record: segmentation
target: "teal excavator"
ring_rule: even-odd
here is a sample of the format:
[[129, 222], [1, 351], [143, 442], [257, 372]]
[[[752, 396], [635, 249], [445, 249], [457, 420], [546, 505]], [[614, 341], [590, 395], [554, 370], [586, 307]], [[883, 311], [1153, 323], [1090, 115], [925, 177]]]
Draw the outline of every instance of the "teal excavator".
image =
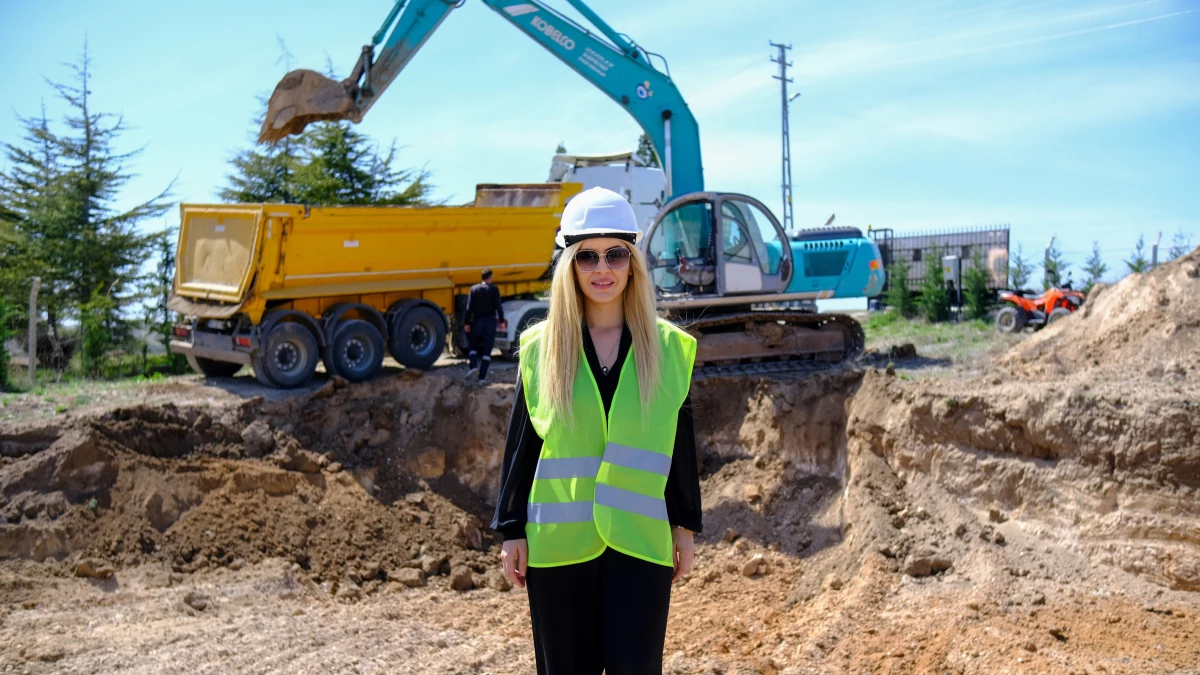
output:
[[[696, 365], [715, 367], [816, 360], [837, 361], [853, 358], [863, 350], [862, 327], [847, 314], [817, 314], [808, 308], [815, 299], [878, 296], [885, 280], [879, 248], [855, 228], [822, 228], [786, 233], [765, 205], [746, 195], [705, 191], [698, 124], [672, 79], [666, 60], [613, 29], [582, 0], [566, 0], [599, 34], [536, 0], [480, 0], [611, 98], [636, 120], [652, 143], [665, 175], [665, 205], [646, 231], [642, 245], [651, 264], [660, 306], [700, 338]], [[308, 124], [320, 121], [360, 121], [432, 34], [464, 0], [397, 0], [370, 44], [364, 46], [349, 77], [339, 82], [309, 69], [294, 70], [283, 77], [272, 94], [258, 140], [268, 144], [302, 132]], [[499, 336], [498, 343], [515, 343], [520, 330], [545, 314], [545, 304], [529, 298], [520, 303], [520, 316], [510, 316], [510, 335]]]

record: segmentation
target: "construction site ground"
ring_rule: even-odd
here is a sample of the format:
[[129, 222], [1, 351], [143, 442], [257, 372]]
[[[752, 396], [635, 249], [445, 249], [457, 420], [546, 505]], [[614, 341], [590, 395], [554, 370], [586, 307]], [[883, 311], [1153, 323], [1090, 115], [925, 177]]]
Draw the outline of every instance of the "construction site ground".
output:
[[[664, 670], [676, 673], [1200, 673], [1200, 257], [1200, 252], [1094, 292], [1082, 311], [1038, 333], [1001, 340], [974, 325], [945, 329], [906, 323], [869, 333], [869, 353], [854, 364], [801, 374], [704, 378], [693, 386], [705, 520], [694, 571], [674, 590]], [[0, 673], [533, 673], [526, 593], [509, 587], [498, 570], [499, 542], [488, 530], [516, 370], [499, 362], [489, 385], [463, 383], [464, 366], [448, 361], [424, 374], [393, 368], [367, 383], [349, 384], [322, 376], [298, 392], [263, 390], [249, 377], [207, 381], [191, 376], [127, 385], [4, 396], [0, 439]]]

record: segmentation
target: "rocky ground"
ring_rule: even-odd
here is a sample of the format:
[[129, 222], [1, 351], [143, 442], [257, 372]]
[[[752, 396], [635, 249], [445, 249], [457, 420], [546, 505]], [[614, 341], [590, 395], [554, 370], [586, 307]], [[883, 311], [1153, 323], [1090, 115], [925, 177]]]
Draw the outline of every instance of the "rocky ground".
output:
[[[1101, 673], [1200, 673], [1200, 357], [1200, 254], [1102, 290], [1081, 312], [952, 377], [915, 377], [927, 363], [902, 352], [807, 376], [708, 378], [694, 385], [705, 519], [695, 571], [674, 591], [666, 669], [674, 673]], [[397, 370], [358, 386], [323, 378], [301, 393], [265, 393], [240, 379], [208, 382], [186, 377], [58, 417], [26, 413], [0, 427], [0, 672], [533, 673], [526, 598], [497, 572], [498, 541], [486, 530], [512, 391], [510, 369], [485, 388], [462, 384], [460, 366], [419, 374]]]

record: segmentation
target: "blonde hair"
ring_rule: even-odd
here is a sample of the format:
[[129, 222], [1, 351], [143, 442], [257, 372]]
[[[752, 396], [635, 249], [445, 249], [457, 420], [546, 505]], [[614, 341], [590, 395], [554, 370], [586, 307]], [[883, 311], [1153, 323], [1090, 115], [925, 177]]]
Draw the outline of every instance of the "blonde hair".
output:
[[[582, 353], [582, 326], [585, 319], [584, 309], [585, 297], [577, 282], [574, 259], [584, 242], [577, 242], [562, 251], [552, 280], [549, 310], [539, 348], [540, 394], [549, 402], [560, 419], [571, 420], [573, 391]], [[625, 323], [632, 336], [632, 353], [635, 359], [639, 393], [644, 406], [654, 399], [660, 384], [661, 348], [658, 333], [655, 295], [645, 257], [636, 246], [622, 243], [631, 251], [630, 268], [632, 272], [623, 295], [623, 311]]]

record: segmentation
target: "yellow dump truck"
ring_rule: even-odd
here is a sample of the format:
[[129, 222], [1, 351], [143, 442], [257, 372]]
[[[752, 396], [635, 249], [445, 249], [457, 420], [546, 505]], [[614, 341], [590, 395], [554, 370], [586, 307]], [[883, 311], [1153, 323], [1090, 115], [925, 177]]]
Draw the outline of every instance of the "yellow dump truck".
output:
[[171, 308], [185, 316], [185, 323], [175, 326], [170, 351], [186, 355], [193, 369], [209, 376], [228, 376], [249, 363], [262, 384], [291, 388], [309, 381], [320, 359], [328, 372], [359, 382], [378, 372], [386, 350], [404, 367], [427, 368], [437, 360], [460, 325], [467, 292], [485, 267], [494, 270], [494, 280], [506, 300], [532, 297], [547, 288], [557, 228], [565, 202], [582, 188], [578, 183], [479, 186], [473, 204], [467, 206], [336, 207], [314, 208], [291, 204], [183, 204]]

